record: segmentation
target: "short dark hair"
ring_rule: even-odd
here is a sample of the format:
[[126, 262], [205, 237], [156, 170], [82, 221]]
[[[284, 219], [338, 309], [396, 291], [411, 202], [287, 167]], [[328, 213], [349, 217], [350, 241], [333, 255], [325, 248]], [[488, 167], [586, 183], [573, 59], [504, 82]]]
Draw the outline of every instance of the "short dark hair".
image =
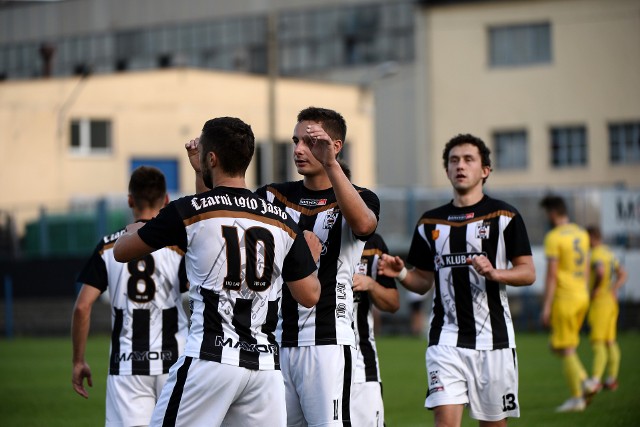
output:
[[232, 176], [244, 176], [253, 156], [255, 145], [255, 138], [250, 125], [235, 117], [219, 117], [207, 121], [203, 127], [200, 142], [204, 154], [213, 151], [219, 159], [221, 169], [225, 172]]
[[562, 216], [567, 215], [567, 207], [565, 202], [563, 198], [559, 196], [550, 194], [544, 197], [540, 202], [540, 206], [548, 212], [554, 212]]
[[345, 143], [347, 128], [346, 122], [342, 115], [334, 110], [316, 107], [308, 107], [299, 112], [297, 119], [298, 122], [307, 121], [314, 121], [322, 124], [322, 128], [326, 131], [329, 136], [335, 140], [340, 140]]
[[165, 177], [161, 171], [157, 168], [149, 166], [140, 166], [132, 172], [129, 183], [128, 190], [133, 200], [134, 205], [138, 208], [156, 207], [162, 204], [166, 195], [166, 184]]
[[[444, 169], [448, 168], [449, 155], [451, 150], [458, 145], [469, 144], [477, 147], [481, 157], [481, 163], [482, 167], [488, 167], [491, 171], [491, 162], [490, 155], [491, 151], [484, 142], [482, 139], [470, 134], [458, 134], [447, 142], [443, 151], [443, 159]], [[486, 183], [487, 178], [483, 178], [483, 184]]]
[[600, 240], [602, 239], [602, 236], [601, 231], [599, 227], [595, 225], [591, 225], [585, 228], [591, 238], [593, 239]]

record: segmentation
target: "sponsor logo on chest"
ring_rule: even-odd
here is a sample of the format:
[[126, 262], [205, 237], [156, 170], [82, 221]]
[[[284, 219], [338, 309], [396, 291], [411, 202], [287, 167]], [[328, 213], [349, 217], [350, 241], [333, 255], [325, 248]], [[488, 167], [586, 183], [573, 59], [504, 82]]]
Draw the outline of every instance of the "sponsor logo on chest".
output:
[[316, 199], [304, 198], [299, 201], [299, 205], [302, 206], [308, 207], [325, 206], [327, 203], [327, 199]]

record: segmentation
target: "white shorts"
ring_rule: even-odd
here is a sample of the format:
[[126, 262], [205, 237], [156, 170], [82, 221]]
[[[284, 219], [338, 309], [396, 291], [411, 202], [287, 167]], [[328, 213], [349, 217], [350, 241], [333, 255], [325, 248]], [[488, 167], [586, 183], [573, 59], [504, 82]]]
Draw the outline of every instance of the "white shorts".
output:
[[106, 419], [105, 426], [111, 427], [144, 426], [148, 425], [157, 400], [168, 377], [168, 373], [159, 375], [108, 375], [106, 391]]
[[156, 406], [149, 426], [202, 426], [215, 427], [223, 425], [236, 426], [268, 426], [281, 427], [286, 425], [286, 415], [284, 385], [281, 372], [277, 370], [254, 370], [185, 356], [181, 356], [170, 370], [169, 377]]
[[350, 398], [352, 382], [355, 366], [356, 349], [347, 345], [320, 345], [322, 346], [286, 347], [280, 349], [280, 362], [286, 390], [287, 426], [317, 426], [342, 425], [350, 420]]
[[519, 417], [518, 388], [518, 367], [515, 349], [478, 350], [436, 345], [427, 347], [426, 356], [428, 390], [425, 407], [432, 409], [438, 406], [454, 404], [464, 404], [469, 406], [470, 416], [475, 419], [483, 421], [498, 421], [508, 417]]
[[351, 402], [351, 425], [354, 427], [384, 427], [384, 411], [381, 386], [380, 382], [368, 381], [370, 382], [355, 383], [352, 385]]

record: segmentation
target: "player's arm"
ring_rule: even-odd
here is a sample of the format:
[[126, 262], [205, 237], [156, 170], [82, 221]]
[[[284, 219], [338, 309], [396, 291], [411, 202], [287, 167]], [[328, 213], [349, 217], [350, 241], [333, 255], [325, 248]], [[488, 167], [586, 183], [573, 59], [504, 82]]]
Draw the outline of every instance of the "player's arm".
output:
[[185, 144], [185, 146], [190, 164], [194, 170], [195, 174], [195, 184], [196, 194], [208, 191], [209, 189], [205, 184], [203, 178], [201, 170], [200, 159], [200, 155], [199, 151], [200, 147], [199, 142], [200, 138], [198, 137]]
[[400, 257], [383, 254], [378, 263], [378, 274], [396, 278], [405, 288], [416, 293], [424, 294], [430, 290], [434, 283], [434, 275], [432, 271], [428, 271], [417, 268], [407, 269], [403, 261]]
[[75, 391], [84, 398], [88, 398], [88, 393], [84, 386], [84, 380], [86, 377], [88, 386], [92, 388], [92, 383], [91, 370], [85, 359], [85, 349], [90, 327], [90, 319], [93, 304], [101, 294], [100, 290], [92, 286], [84, 284], [81, 289], [76, 300], [72, 316], [72, 364], [73, 368], [72, 373], [72, 385]]
[[558, 260], [555, 258], [547, 258], [547, 268], [545, 280], [545, 287], [543, 299], [543, 307], [541, 315], [541, 319], [544, 326], [549, 326], [551, 312], [551, 308], [557, 284]]
[[621, 264], [617, 263], [615, 267], [616, 281], [614, 285], [612, 287], [611, 291], [616, 295], [618, 290], [623, 286], [626, 281], [628, 277], [628, 274], [626, 270]]
[[320, 124], [308, 126], [307, 131], [311, 142], [310, 147], [312, 153], [322, 164], [332, 185], [341, 213], [356, 236], [367, 236], [373, 233], [377, 227], [378, 221], [376, 215], [366, 204], [345, 174], [336, 157], [344, 141], [332, 140]]
[[127, 226], [124, 234], [119, 237], [115, 243], [113, 251], [115, 259], [120, 262], [128, 262], [142, 257], [155, 251], [156, 249], [150, 246], [143, 241], [137, 232], [145, 223], [137, 222]]
[[592, 299], [599, 291], [600, 293], [603, 277], [604, 279], [605, 269], [603, 262], [596, 261], [591, 264], [591, 268], [592, 272], [590, 274], [594, 274], [593, 288], [591, 289], [590, 296]]
[[318, 303], [320, 296], [320, 283], [315, 272], [300, 280], [288, 281], [287, 284], [294, 299], [300, 304], [309, 309]]
[[372, 277], [360, 274], [355, 274], [353, 280], [353, 290], [368, 292], [370, 298], [373, 303], [379, 310], [394, 313], [399, 309], [399, 295], [396, 288], [387, 288], [383, 286], [375, 280]]
[[528, 286], [534, 283], [536, 277], [532, 255], [517, 256], [511, 259], [512, 268], [506, 269], [495, 269], [488, 258], [483, 255], [479, 255], [467, 260], [479, 274], [489, 280], [503, 283], [514, 286]]

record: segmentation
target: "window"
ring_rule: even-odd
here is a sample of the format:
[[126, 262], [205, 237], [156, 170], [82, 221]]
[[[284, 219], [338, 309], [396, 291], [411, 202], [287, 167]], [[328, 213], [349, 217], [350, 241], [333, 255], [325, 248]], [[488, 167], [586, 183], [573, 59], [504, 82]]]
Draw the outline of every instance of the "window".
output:
[[498, 26], [489, 28], [489, 62], [492, 67], [521, 66], [551, 63], [552, 58], [551, 45], [551, 25], [548, 23], [540, 23], [537, 24]]
[[72, 152], [85, 155], [92, 154], [107, 154], [111, 152], [112, 143], [111, 140], [111, 121], [107, 120], [83, 119], [76, 119], [71, 121], [70, 136], [70, 147]]
[[631, 122], [627, 123], [609, 124], [609, 131], [610, 162], [613, 164], [635, 164], [640, 163], [640, 122]]
[[498, 132], [494, 133], [494, 144], [496, 159], [496, 168], [503, 170], [526, 169], [528, 165], [528, 152], [527, 135], [526, 131], [509, 131], [505, 132]]
[[587, 152], [586, 129], [581, 126], [577, 127], [572, 127], [552, 128], [551, 133], [551, 162], [554, 167], [575, 166], [587, 165]]

